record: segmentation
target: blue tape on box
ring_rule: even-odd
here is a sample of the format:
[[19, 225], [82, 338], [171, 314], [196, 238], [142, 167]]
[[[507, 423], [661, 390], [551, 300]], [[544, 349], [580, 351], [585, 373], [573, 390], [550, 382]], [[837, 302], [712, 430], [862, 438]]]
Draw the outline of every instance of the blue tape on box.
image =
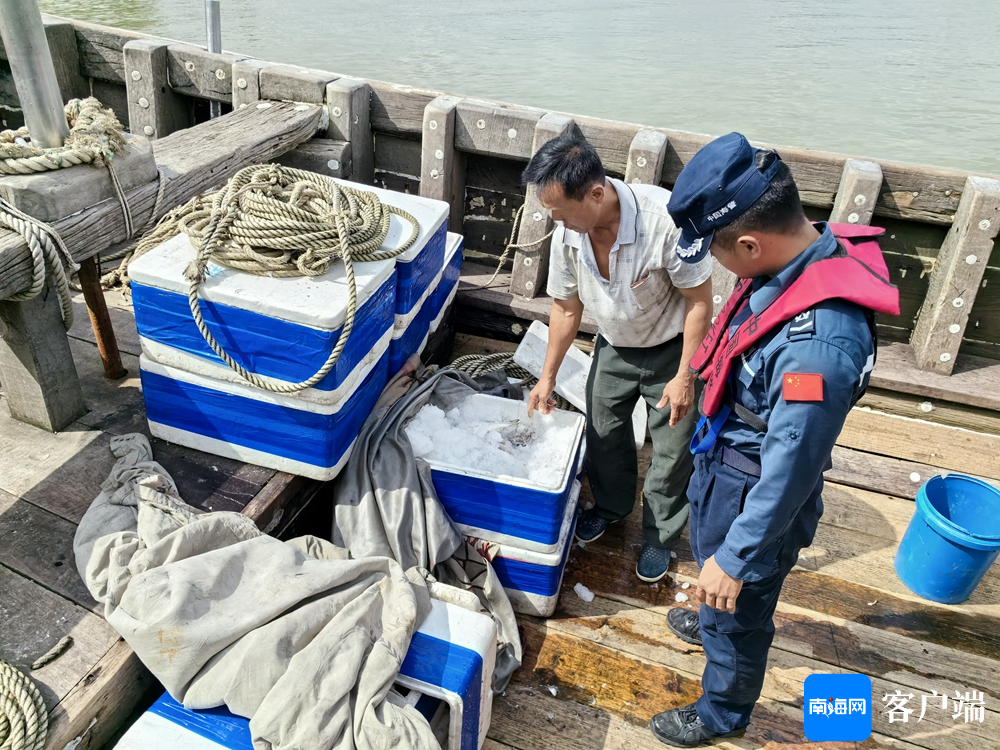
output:
[[407, 314], [419, 300], [428, 287], [433, 281], [444, 264], [448, 224], [447, 220], [426, 243], [413, 260], [408, 262], [397, 261], [396, 266], [397, 276], [395, 314]]

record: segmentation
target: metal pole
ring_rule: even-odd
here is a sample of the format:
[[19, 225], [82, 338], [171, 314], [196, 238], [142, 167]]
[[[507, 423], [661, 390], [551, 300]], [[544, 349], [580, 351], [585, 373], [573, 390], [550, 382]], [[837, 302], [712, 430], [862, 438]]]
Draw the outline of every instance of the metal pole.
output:
[[[221, 11], [220, 0], [205, 0], [207, 41], [207, 50], [212, 53], [222, 53], [221, 28]], [[214, 119], [221, 115], [221, 103], [213, 101], [210, 103], [210, 118]]]
[[45, 148], [62, 147], [69, 133], [62, 96], [60, 92], [37, 0], [0, 0], [0, 30], [25, 120], [33, 145]]

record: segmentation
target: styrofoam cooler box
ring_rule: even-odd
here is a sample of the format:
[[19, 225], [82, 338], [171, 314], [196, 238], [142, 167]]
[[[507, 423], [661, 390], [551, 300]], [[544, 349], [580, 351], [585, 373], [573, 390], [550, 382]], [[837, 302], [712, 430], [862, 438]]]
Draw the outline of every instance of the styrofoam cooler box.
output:
[[[397, 271], [395, 313], [404, 315], [412, 309], [431, 285], [444, 263], [450, 206], [445, 202], [404, 193], [366, 186], [362, 189], [375, 193], [382, 203], [405, 210], [418, 220], [420, 226], [418, 238], [412, 247], [395, 258]], [[358, 188], [358, 184], [339, 179], [333, 180], [347, 187]], [[407, 224], [403, 238], [409, 237], [411, 229]], [[399, 217], [393, 215], [393, 222], [399, 221]]]
[[[551, 553], [559, 550], [560, 536], [577, 469], [579, 452], [583, 441], [584, 415], [555, 409], [550, 414], [559, 426], [573, 426], [573, 436], [565, 465], [557, 482], [548, 486], [522, 478], [483, 472], [436, 460], [428, 460], [435, 489], [450, 518], [464, 536], [482, 538], [536, 552]], [[472, 394], [468, 398], [482, 401], [490, 410], [490, 420], [527, 420], [526, 403], [483, 394]]]
[[389, 366], [390, 375], [397, 372], [411, 355], [422, 352], [429, 337], [431, 324], [439, 319], [446, 301], [451, 293], [457, 288], [461, 268], [464, 239], [461, 235], [449, 233], [444, 265], [422, 296], [407, 314], [396, 314], [392, 339], [389, 346], [390, 355]]
[[579, 481], [574, 481], [572, 491], [564, 513], [557, 550], [547, 553], [523, 549], [512, 544], [496, 544], [490, 539], [466, 537], [467, 541], [489, 559], [506, 592], [515, 612], [528, 615], [548, 617], [554, 613], [557, 603], [563, 575], [571, 547], [572, 536], [576, 521], [581, 485]]
[[[492, 683], [496, 652], [496, 627], [491, 616], [433, 599], [431, 611], [412, 639], [396, 682], [408, 701], [427, 717], [446, 750], [477, 750], [484, 742], [490, 725], [492, 706]], [[122, 750], [253, 750], [248, 719], [234, 715], [224, 708], [190, 711], [165, 693], [125, 733], [115, 747]]]
[[150, 430], [153, 436], [194, 449], [324, 481], [336, 476], [349, 457], [354, 441], [388, 381], [388, 354], [387, 350], [346, 397], [334, 404], [319, 404], [241, 384], [227, 382], [154, 362], [145, 354], [140, 357], [140, 375]]
[[[200, 293], [203, 316], [210, 331], [227, 352], [250, 372], [288, 382], [299, 382], [312, 376], [325, 362], [335, 346], [346, 317], [349, 293], [344, 263], [336, 261], [325, 275], [314, 277], [275, 278], [255, 275], [209, 264], [208, 275]], [[191, 315], [185, 270], [196, 254], [187, 236], [181, 234], [153, 249], [130, 265], [133, 305], [144, 354], [157, 363], [194, 372], [234, 384], [245, 382], [219, 359], [204, 340]], [[336, 365], [318, 385], [299, 396], [320, 403], [339, 403], [386, 350], [394, 322], [396, 281], [393, 260], [354, 264], [358, 307], [352, 332]], [[398, 247], [410, 225], [394, 216], [384, 248]]]

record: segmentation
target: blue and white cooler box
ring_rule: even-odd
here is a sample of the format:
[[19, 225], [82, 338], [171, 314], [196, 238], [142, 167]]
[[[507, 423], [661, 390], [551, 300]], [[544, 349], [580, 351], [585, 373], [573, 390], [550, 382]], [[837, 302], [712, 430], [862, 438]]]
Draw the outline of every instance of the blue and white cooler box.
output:
[[[388, 349], [395, 321], [396, 275], [394, 259], [355, 264], [358, 304], [353, 331], [334, 369], [314, 388], [283, 396], [252, 387], [221, 362], [204, 341], [191, 316], [184, 271], [196, 253], [183, 233], [150, 251], [130, 266], [134, 308], [143, 350], [140, 367], [151, 432], [155, 436], [192, 448], [322, 480], [334, 478], [349, 456], [350, 447], [388, 379]], [[311, 376], [321, 367], [334, 347], [345, 320], [349, 291], [344, 266], [338, 262], [324, 276], [289, 278], [258, 276], [211, 264], [201, 294], [204, 320], [221, 345], [250, 372], [296, 383]], [[428, 222], [416, 244], [402, 256], [419, 257], [437, 219], [435, 202], [381, 190], [381, 198]], [[398, 248], [412, 230], [409, 222], [393, 214], [384, 249]]]
[[[558, 426], [573, 426], [571, 445], [567, 445], [567, 458], [556, 483], [546, 485], [520, 478], [474, 470], [436, 460], [428, 460], [435, 489], [451, 519], [463, 535], [529, 551], [549, 554], [558, 552], [576, 475], [583, 442], [584, 416], [574, 412], [553, 410], [552, 416]], [[473, 394], [468, 399], [488, 401], [491, 419], [513, 421], [526, 418], [526, 406], [523, 402], [482, 394]]]
[[[364, 190], [374, 192], [383, 203], [405, 210], [418, 220], [420, 227], [418, 238], [412, 247], [395, 258], [397, 272], [395, 310], [396, 315], [406, 315], [415, 307], [433, 285], [445, 262], [450, 205], [444, 202], [364, 185]], [[336, 178], [334, 181], [348, 187], [359, 188], [358, 184]]]
[[[492, 684], [496, 652], [496, 627], [491, 616], [432, 598], [431, 612], [412, 639], [396, 683], [397, 688], [429, 721], [445, 750], [478, 750], [485, 740], [490, 723], [492, 708]], [[165, 693], [137, 720], [116, 745], [117, 750], [253, 750], [248, 719], [234, 715], [224, 708], [194, 711], [186, 709]]]
[[444, 264], [416, 304], [405, 314], [396, 314], [394, 329], [389, 348], [389, 368], [390, 376], [397, 372], [411, 355], [423, 352], [429, 338], [432, 324], [439, 324], [448, 305], [453, 298], [458, 286], [462, 260], [463, 237], [456, 234], [448, 233]]
[[574, 481], [572, 491], [565, 510], [557, 548], [554, 552], [544, 553], [520, 548], [511, 544], [500, 544], [488, 538], [465, 537], [483, 556], [490, 560], [511, 602], [514, 611], [522, 614], [545, 617], [551, 616], [556, 608], [563, 575], [571, 546], [581, 488], [580, 481]]

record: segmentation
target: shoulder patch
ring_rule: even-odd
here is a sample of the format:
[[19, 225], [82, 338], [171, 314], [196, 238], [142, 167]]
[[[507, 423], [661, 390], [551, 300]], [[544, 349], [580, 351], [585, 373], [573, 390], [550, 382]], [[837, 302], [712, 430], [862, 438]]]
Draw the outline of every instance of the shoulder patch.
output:
[[788, 337], [793, 338], [804, 337], [814, 334], [816, 329], [815, 322], [816, 318], [814, 309], [809, 309], [795, 316], [788, 324]]
[[820, 402], [824, 401], [823, 375], [816, 373], [805, 373], [785, 372], [782, 376], [782, 395], [784, 400], [788, 402]]

